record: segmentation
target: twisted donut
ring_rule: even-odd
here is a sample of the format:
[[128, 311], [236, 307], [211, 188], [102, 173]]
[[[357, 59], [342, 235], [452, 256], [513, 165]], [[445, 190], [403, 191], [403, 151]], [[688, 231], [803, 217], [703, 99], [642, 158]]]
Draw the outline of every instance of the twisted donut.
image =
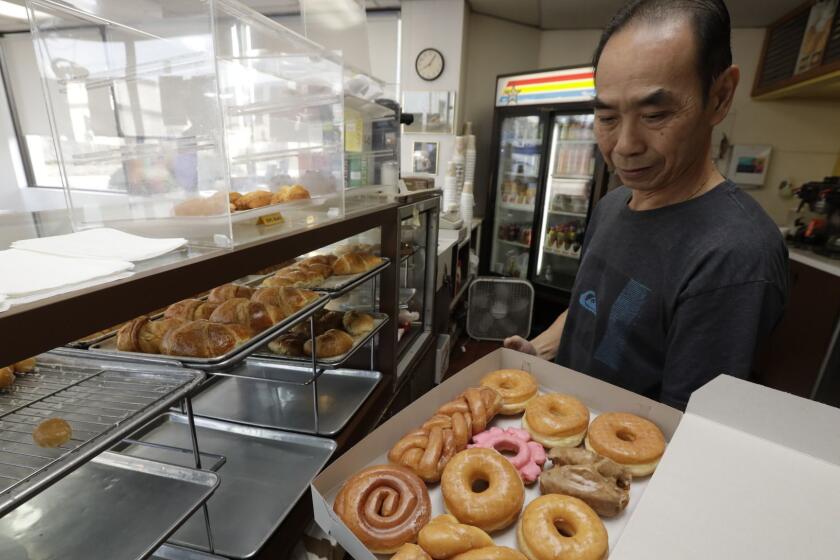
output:
[[532, 375], [524, 370], [514, 369], [502, 369], [487, 374], [480, 380], [480, 385], [494, 389], [501, 395], [503, 402], [500, 414], [509, 415], [521, 413], [529, 401], [537, 395], [538, 389], [538, 384]]
[[391, 463], [406, 466], [425, 481], [431, 483], [439, 481], [442, 472], [446, 464], [454, 455], [456, 450], [452, 431], [438, 426], [433, 426], [429, 428], [421, 428], [403, 436], [391, 449], [388, 454], [388, 458]]
[[368, 549], [375, 553], [393, 553], [405, 543], [414, 542], [421, 528], [429, 521], [431, 514], [431, 505], [428, 492], [422, 480], [407, 468], [394, 465], [376, 465], [362, 470], [348, 479], [337, 495], [333, 508], [345, 524]]
[[407, 543], [398, 549], [395, 555], [390, 560], [432, 560], [430, 556], [421, 548], [415, 544]]
[[435, 560], [444, 560], [471, 550], [495, 545], [490, 536], [482, 530], [476, 527], [459, 523], [455, 517], [449, 514], [445, 514], [433, 518], [420, 532], [418, 538], [418, 545]]
[[[496, 451], [488, 449], [472, 448], [459, 453], [449, 461], [444, 470], [441, 481], [441, 489], [447, 511], [451, 512], [460, 522], [477, 527], [486, 531], [494, 531], [506, 527], [515, 521], [521, 510], [525, 499], [524, 485], [518, 473], [511, 463]], [[485, 481], [489, 485], [484, 491], [474, 492], [474, 484]]]
[[597, 514], [587, 505], [577, 498], [556, 494], [540, 496], [527, 505], [521, 517], [517, 529], [517, 539], [520, 550], [531, 560], [601, 560], [606, 556], [608, 549], [608, 537], [606, 529]]
[[610, 459], [623, 466], [635, 477], [642, 477], [652, 474], [665, 450], [665, 438], [661, 431], [653, 422], [633, 414], [612, 412], [599, 415], [591, 424], [584, 443], [587, 449]]

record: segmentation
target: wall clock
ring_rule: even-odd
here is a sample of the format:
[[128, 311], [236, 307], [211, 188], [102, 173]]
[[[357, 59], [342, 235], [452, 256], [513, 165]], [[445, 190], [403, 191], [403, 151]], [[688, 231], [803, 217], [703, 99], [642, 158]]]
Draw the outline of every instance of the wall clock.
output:
[[415, 62], [415, 68], [417, 73], [423, 80], [430, 81], [436, 80], [442, 73], [444, 69], [444, 58], [441, 52], [433, 48], [424, 48], [418, 55]]

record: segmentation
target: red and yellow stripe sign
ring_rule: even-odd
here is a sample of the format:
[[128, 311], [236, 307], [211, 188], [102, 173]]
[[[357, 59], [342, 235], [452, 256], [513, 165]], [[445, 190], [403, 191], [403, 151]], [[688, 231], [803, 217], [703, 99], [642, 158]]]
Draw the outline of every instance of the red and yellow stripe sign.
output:
[[558, 71], [553, 71], [524, 75], [499, 78], [497, 85], [496, 106], [577, 102], [591, 100], [595, 96], [594, 67], [582, 67]]

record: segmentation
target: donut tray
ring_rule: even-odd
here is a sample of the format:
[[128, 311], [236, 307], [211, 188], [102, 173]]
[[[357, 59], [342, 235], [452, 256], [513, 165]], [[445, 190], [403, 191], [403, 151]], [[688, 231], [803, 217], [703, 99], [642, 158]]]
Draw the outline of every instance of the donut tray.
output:
[[[301, 497], [311, 481], [334, 453], [337, 444], [330, 439], [252, 427], [195, 417], [196, 433], [202, 453], [219, 457], [214, 468], [221, 481], [218, 489], [206, 504], [216, 554], [228, 558], [250, 558], [256, 555]], [[192, 465], [190, 437], [187, 416], [175, 413], [168, 413], [157, 417], [132, 435], [132, 439], [120, 443], [114, 450], [123, 455], [178, 465]], [[205, 551], [207, 544], [203, 512], [197, 512], [168, 539], [169, 544]]]
[[[0, 516], [10, 511], [114, 443], [155, 415], [165, 410], [197, 388], [204, 378], [202, 372], [150, 366], [142, 370], [115, 362], [104, 364], [61, 355], [62, 349], [38, 357], [35, 371], [18, 377], [10, 392], [0, 393]], [[39, 422], [49, 417], [59, 417], [67, 421], [73, 430], [72, 439], [58, 448], [40, 448], [32, 440], [32, 432]]]

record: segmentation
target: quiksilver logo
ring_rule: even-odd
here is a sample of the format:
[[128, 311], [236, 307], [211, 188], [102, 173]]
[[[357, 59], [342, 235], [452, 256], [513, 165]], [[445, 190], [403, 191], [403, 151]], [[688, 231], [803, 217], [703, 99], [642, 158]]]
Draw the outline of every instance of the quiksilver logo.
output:
[[590, 290], [585, 292], [580, 296], [579, 301], [582, 307], [594, 314], [598, 313], [597, 312], [596, 305], [596, 295], [594, 291]]

